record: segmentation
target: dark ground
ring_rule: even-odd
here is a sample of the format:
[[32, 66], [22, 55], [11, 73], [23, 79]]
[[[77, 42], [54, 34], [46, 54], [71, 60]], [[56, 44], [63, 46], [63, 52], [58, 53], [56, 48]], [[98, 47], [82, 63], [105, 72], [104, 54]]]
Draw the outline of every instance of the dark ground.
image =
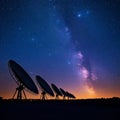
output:
[[120, 120], [120, 99], [118, 98], [114, 98], [110, 99], [96, 99], [78, 100], [48, 100], [44, 101], [38, 100], [24, 100], [20, 101], [12, 100], [0, 100], [0, 120], [42, 120], [59, 120], [57, 119], [64, 120], [69, 120], [67, 119], [74, 120], [116, 120]]

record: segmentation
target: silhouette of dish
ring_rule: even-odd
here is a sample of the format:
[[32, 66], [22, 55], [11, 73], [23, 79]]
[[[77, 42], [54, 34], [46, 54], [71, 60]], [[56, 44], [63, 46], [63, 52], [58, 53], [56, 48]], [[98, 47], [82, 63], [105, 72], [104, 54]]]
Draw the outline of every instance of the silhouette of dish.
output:
[[67, 97], [70, 98], [76, 98], [74, 95], [68, 92], [66, 92]]
[[70, 93], [71, 98], [77, 98], [72, 94]]
[[53, 89], [56, 94], [56, 99], [58, 96], [62, 96], [62, 95], [60, 91], [55, 84], [51, 84], [51, 85]]
[[61, 88], [60, 89], [60, 90], [65, 97], [67, 95], [65, 91]]
[[61, 91], [63, 95], [63, 98], [64, 100], [67, 95], [65, 91], [61, 88], [60, 87], [60, 91]]
[[[54, 97], [54, 94], [48, 83], [41, 77], [37, 75], [36, 78], [36, 79], [42, 90], [43, 97], [44, 97], [44, 96], [46, 93], [49, 94], [49, 95]], [[45, 98], [41, 98], [44, 99], [45, 99]]]
[[20, 87], [16, 89], [21, 89], [23, 88], [21, 87], [26, 88], [36, 94], [38, 94], [38, 90], [35, 84], [31, 78], [23, 68], [18, 64], [14, 61], [13, 60], [9, 60], [8, 64], [10, 73], [11, 75], [16, 81], [19, 87], [20, 85]]

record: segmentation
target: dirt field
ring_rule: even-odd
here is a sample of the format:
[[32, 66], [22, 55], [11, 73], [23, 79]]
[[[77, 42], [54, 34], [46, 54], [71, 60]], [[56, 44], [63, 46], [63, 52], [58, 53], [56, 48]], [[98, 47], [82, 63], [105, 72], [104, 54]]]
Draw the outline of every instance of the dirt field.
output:
[[0, 120], [42, 120], [69, 120], [67, 119], [74, 120], [97, 120], [120, 120], [120, 99], [116, 99], [100, 99], [76, 100], [48, 100], [44, 101], [38, 100], [24, 100], [20, 101], [14, 100], [1, 100], [0, 103]]

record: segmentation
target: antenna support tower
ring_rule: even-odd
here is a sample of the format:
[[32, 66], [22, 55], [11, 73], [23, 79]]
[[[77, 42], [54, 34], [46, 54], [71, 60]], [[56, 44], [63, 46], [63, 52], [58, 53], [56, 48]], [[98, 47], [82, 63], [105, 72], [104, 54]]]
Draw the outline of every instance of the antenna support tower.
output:
[[20, 87], [17, 87], [13, 96], [12, 99], [14, 99], [14, 98], [17, 94], [17, 100], [21, 100], [23, 97], [24, 94], [24, 98], [27, 99], [24, 89], [25, 88], [21, 85], [18, 86]]
[[59, 95], [57, 93], [56, 95], [56, 99], [59, 99]]
[[46, 100], [47, 99], [46, 92], [44, 91], [42, 91], [40, 98], [42, 100]]
[[56, 85], [55, 84], [51, 84], [52, 88], [54, 91], [56, 95], [55, 96], [56, 99], [59, 99], [59, 96], [63, 96], [62, 95], [60, 91]]
[[46, 95], [49, 94], [49, 95], [54, 97], [54, 94], [48, 83], [41, 77], [37, 75], [36, 78], [37, 81], [39, 86], [40, 86], [41, 90], [42, 90], [40, 98], [41, 100], [45, 100], [47, 98]]
[[16, 82], [18, 86], [16, 89], [14, 94], [13, 95], [12, 99], [14, 99], [15, 96], [17, 96], [17, 100], [21, 100], [23, 97], [23, 95], [26, 100], [26, 95], [24, 90], [27, 89], [36, 94], [38, 94], [38, 90], [36, 86], [29, 75], [28, 74], [21, 66], [14, 61], [13, 60], [9, 60], [8, 63], [8, 65], [9, 71], [12, 77]]

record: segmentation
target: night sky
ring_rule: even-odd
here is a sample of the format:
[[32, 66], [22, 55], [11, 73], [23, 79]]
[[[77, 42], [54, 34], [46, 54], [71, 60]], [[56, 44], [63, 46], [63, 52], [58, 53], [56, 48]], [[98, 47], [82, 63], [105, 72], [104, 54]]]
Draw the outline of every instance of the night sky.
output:
[[[10, 75], [8, 68], [8, 62], [10, 59], [14, 60], [22, 66], [28, 73], [36, 84], [35, 76], [38, 75], [42, 76], [49, 84], [53, 83], [62, 88], [68, 91], [73, 93], [77, 98], [82, 98], [111, 97], [115, 96], [120, 97], [120, 30], [120, 0], [0, 0], [0, 96], [6, 98], [10, 98], [13, 94], [17, 85]], [[30, 98], [39, 98], [39, 95], [35, 95], [30, 93], [31, 92], [26, 92]]]

